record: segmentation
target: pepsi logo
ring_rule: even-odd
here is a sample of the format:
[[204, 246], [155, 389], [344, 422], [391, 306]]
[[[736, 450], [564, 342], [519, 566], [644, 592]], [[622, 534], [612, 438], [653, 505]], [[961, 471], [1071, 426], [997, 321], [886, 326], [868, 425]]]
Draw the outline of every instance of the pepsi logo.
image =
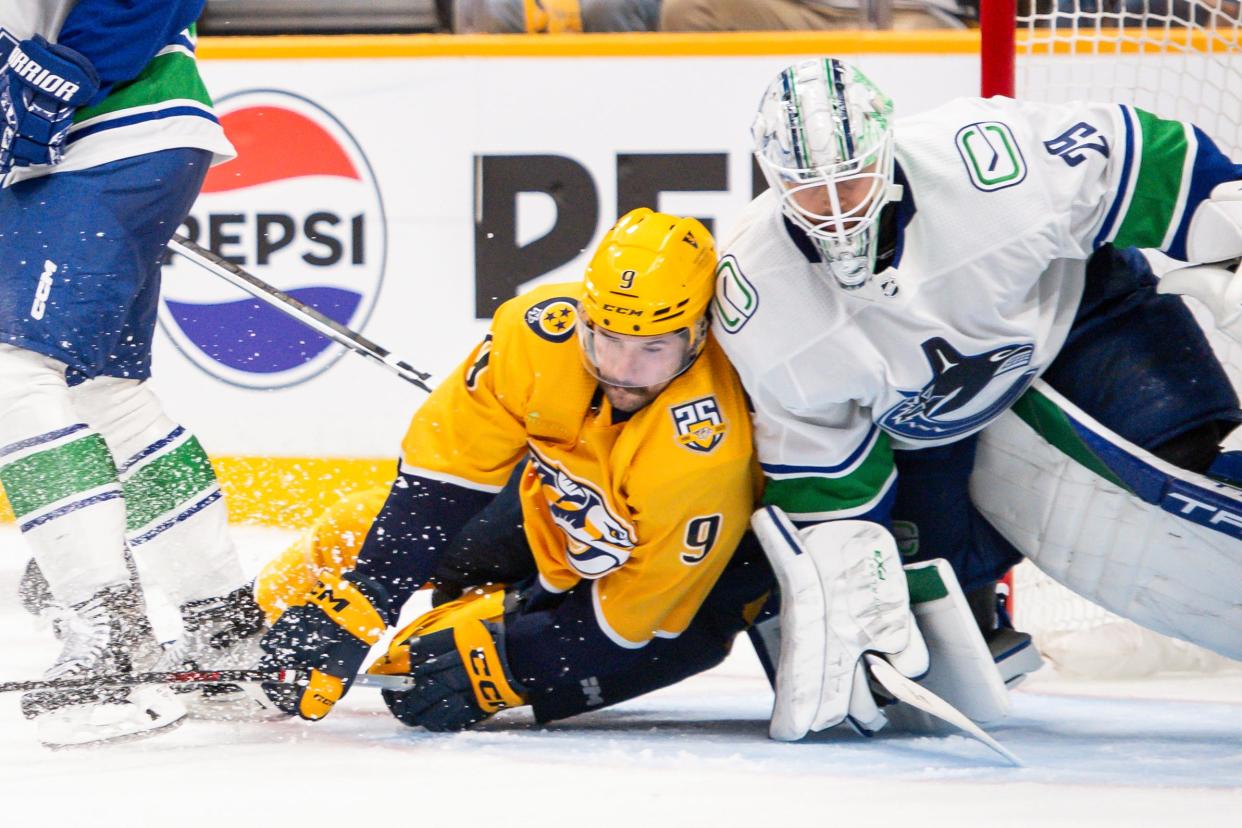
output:
[[[344, 325], [362, 332], [375, 306], [383, 280], [386, 256], [386, 224], [380, 190], [364, 152], [345, 126], [327, 111], [304, 97], [276, 90], [247, 90], [220, 98], [215, 105], [221, 122], [239, 157], [210, 169], [201, 193], [180, 231], [189, 238]], [[346, 352], [342, 347], [179, 256], [172, 256], [164, 269], [159, 324], [178, 349], [198, 367], [225, 383], [252, 388], [281, 388], [302, 383], [323, 372]]]

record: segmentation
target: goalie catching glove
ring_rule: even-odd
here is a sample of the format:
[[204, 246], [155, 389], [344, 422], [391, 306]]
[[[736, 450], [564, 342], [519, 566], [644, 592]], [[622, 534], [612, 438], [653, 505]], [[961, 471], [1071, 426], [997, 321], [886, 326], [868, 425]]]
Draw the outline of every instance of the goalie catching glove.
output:
[[1186, 243], [1187, 259], [1193, 263], [1204, 262], [1216, 264], [1198, 264], [1168, 272], [1160, 279], [1158, 292], [1188, 295], [1202, 302], [1212, 314], [1216, 327], [1236, 341], [1242, 342], [1242, 278], [1236, 261], [1242, 256], [1242, 182], [1234, 181], [1215, 186], [1208, 200], [1200, 204], [1189, 225]]
[[861, 733], [874, 733], [887, 723], [871, 692], [863, 655], [867, 652], [881, 654], [903, 675], [916, 679], [929, 669], [928, 649], [911, 613], [905, 577], [892, 534], [879, 524], [863, 521], [831, 521], [799, 531], [782, 511], [771, 505], [754, 513], [752, 524], [780, 585], [781, 644], [775, 684], [776, 697], [770, 724], [771, 738], [788, 742], [847, 720]]
[[419, 617], [396, 635], [387, 653], [370, 669], [370, 673], [406, 675], [414, 679], [414, 688], [405, 692], [385, 690], [382, 694], [392, 713], [403, 723], [433, 731], [460, 730], [485, 719], [500, 710], [526, 704], [521, 688], [510, 675], [504, 644], [504, 588], [472, 589], [462, 597], [444, 604]]
[[305, 687], [279, 684], [264, 684], [263, 689], [278, 708], [307, 720], [317, 720], [326, 716], [347, 691], [372, 646], [380, 639], [387, 627], [386, 619], [392, 615], [388, 593], [380, 583], [354, 572], [318, 582], [307, 594], [305, 603], [286, 610], [261, 641], [265, 654], [260, 663], [260, 669], [301, 669], [310, 671], [309, 683]]

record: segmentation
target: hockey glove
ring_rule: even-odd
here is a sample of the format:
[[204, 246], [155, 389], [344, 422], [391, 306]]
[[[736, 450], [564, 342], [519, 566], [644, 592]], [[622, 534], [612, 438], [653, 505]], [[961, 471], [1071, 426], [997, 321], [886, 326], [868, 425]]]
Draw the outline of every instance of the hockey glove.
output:
[[100, 86], [98, 75], [88, 59], [73, 49], [51, 43], [37, 35], [13, 48], [4, 66], [0, 68], [0, 115], [4, 119], [0, 136], [0, 177], [16, 167], [59, 163], [74, 111], [95, 96]]
[[414, 688], [408, 691], [382, 691], [384, 699], [395, 716], [405, 724], [433, 731], [460, 730], [489, 717], [500, 710], [526, 704], [521, 688], [510, 675], [505, 652], [503, 619], [505, 590], [495, 589], [488, 591], [474, 590], [423, 615], [397, 634], [387, 654], [372, 667], [371, 672], [406, 675], [414, 678]]
[[354, 572], [327, 582], [321, 581], [307, 593], [306, 603], [289, 608], [262, 639], [261, 646], [266, 653], [260, 663], [261, 669], [301, 669], [311, 671], [306, 687], [266, 683], [263, 688], [278, 708], [308, 720], [322, 719], [347, 691], [372, 646], [381, 638], [387, 626], [385, 618], [391, 617], [390, 600], [386, 591], [378, 582]]
[[870, 690], [863, 654], [871, 651], [885, 656], [901, 674], [914, 679], [928, 670], [928, 650], [910, 610], [908, 589], [894, 539], [885, 528], [873, 522], [841, 520], [818, 524], [800, 532], [780, 509], [769, 506], [754, 513], [752, 524], [780, 585], [781, 645], [775, 685], [776, 697], [769, 729], [772, 739], [793, 741], [846, 720], [861, 733], [873, 733], [887, 723]]

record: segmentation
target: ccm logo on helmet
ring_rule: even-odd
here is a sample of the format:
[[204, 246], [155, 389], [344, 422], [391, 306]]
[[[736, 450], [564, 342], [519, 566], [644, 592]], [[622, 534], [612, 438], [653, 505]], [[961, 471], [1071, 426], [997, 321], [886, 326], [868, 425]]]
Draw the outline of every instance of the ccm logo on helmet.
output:
[[616, 313], [620, 315], [624, 315], [638, 317], [643, 315], [643, 311], [610, 304], [605, 304], [602, 306], [604, 311]]

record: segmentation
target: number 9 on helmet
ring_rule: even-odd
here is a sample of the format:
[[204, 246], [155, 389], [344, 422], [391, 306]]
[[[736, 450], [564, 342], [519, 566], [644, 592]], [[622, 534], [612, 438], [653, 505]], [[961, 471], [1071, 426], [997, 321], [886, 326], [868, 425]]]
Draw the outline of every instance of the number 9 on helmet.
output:
[[603, 239], [589, 263], [584, 278], [578, 331], [587, 370], [603, 383], [621, 387], [648, 387], [672, 380], [690, 366], [703, 348], [708, 330], [707, 310], [713, 294], [716, 257], [714, 240], [703, 224], [694, 218], [669, 215], [641, 207], [624, 215]]

